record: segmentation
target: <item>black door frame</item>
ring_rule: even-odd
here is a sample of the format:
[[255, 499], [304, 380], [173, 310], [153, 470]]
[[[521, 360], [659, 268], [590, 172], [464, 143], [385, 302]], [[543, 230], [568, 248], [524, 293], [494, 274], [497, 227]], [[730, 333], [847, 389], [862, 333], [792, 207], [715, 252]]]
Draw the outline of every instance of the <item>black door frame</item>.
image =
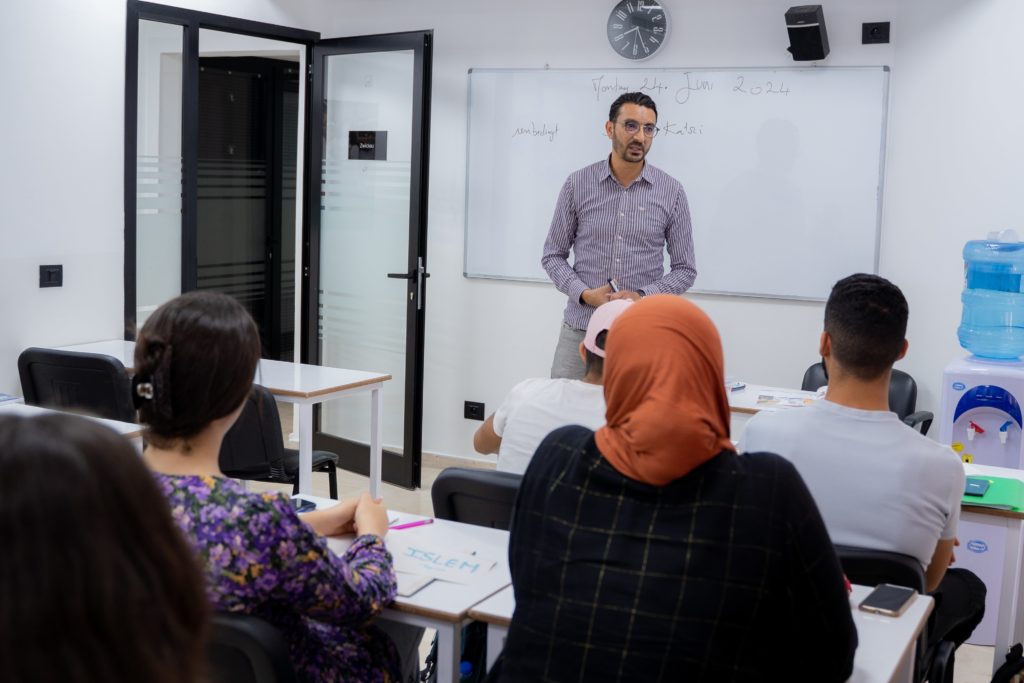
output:
[[[303, 288], [302, 313], [303, 339], [302, 362], [320, 364], [322, 356], [319, 331], [320, 245], [320, 215], [324, 126], [324, 89], [325, 59], [331, 55], [409, 50], [414, 52], [414, 77], [408, 261], [406, 304], [406, 366], [405, 419], [402, 455], [383, 451], [382, 475], [385, 481], [411, 489], [419, 488], [422, 451], [424, 333], [425, 328], [427, 260], [427, 230], [430, 112], [433, 31], [424, 30], [319, 41], [313, 49], [310, 115], [307, 193], [304, 222], [309, 228], [305, 234], [303, 260], [309, 285]], [[369, 472], [368, 447], [320, 432], [320, 413], [317, 405], [313, 440], [314, 448], [338, 452], [343, 469], [365, 474]], [[387, 274], [381, 273], [381, 286]]]
[[[138, 36], [140, 19], [183, 26], [182, 77], [182, 244], [181, 291], [194, 290], [197, 277], [195, 263], [197, 220], [196, 210], [198, 162], [196, 147], [184, 142], [196, 139], [198, 130], [199, 29], [209, 29], [295, 43], [305, 47], [307, 65], [311, 63], [313, 45], [319, 40], [320, 34], [316, 32], [135, 0], [127, 0], [125, 73], [124, 204], [125, 237], [124, 270], [124, 296], [125, 340], [134, 340], [136, 331], [137, 283], [137, 112], [138, 84]], [[304, 128], [307, 132], [305, 148], [308, 155], [310, 92], [306, 88]]]

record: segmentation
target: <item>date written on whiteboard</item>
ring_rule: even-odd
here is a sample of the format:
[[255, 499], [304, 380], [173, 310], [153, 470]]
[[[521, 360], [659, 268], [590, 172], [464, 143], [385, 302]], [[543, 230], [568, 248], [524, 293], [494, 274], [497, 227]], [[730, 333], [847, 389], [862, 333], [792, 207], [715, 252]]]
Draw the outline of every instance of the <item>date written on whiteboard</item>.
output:
[[736, 76], [736, 81], [732, 89], [733, 92], [755, 96], [760, 95], [781, 95], [786, 96], [790, 93], [790, 89], [786, 85], [780, 81], [767, 80], [763, 82], [748, 81], [742, 76]]

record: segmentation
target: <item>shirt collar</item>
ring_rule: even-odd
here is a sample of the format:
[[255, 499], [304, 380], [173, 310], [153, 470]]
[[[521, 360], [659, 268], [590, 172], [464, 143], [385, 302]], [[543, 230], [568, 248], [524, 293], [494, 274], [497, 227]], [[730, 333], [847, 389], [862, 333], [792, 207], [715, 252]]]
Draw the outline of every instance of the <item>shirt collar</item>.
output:
[[[618, 185], [618, 182], [612, 172], [611, 165], [611, 153], [604, 162], [600, 175], [599, 180], [602, 181], [610, 180]], [[653, 180], [651, 176], [651, 167], [645, 160], [641, 173], [634, 183], [640, 180], [644, 180], [649, 184], [653, 184]]]

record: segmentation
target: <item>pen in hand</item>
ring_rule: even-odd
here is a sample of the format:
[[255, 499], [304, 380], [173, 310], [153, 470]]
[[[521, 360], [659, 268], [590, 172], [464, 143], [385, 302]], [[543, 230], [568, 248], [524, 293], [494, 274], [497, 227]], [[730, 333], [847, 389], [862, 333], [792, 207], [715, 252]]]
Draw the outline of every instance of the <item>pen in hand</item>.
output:
[[614, 294], [620, 291], [620, 288], [617, 282], [613, 277], [607, 280], [608, 287], [609, 286]]

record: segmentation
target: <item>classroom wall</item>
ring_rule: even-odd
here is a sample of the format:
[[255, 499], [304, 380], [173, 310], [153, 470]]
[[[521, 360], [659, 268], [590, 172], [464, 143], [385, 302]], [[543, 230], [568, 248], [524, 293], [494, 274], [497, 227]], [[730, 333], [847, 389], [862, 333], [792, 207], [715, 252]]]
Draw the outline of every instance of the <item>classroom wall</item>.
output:
[[[21, 394], [16, 365], [17, 356], [26, 346], [69, 344], [122, 336], [123, 332], [123, 168], [125, 39], [126, 3], [122, 0], [13, 0], [0, 3], [0, 54], [7, 65], [0, 116], [0, 266], [3, 279], [0, 308], [0, 392]], [[278, 2], [274, 0], [184, 0], [173, 3], [210, 12], [304, 28], [312, 26], [311, 14], [320, 6], [305, 0]], [[38, 265], [58, 263], [64, 265], [64, 287], [38, 289]]]
[[[1020, 77], [1024, 55], [1014, 32], [1024, 12], [1015, 0], [905, 0], [901, 2], [837, 0], [824, 4], [834, 65], [888, 64], [893, 68], [880, 267], [905, 290], [911, 305], [910, 355], [900, 366], [918, 377], [921, 408], [936, 409], [943, 365], [960, 353], [954, 333], [958, 322], [962, 243], [993, 228], [1021, 225], [1013, 185], [1021, 176]], [[9, 69], [0, 117], [5, 162], [0, 165], [0, 263], [7, 282], [0, 300], [0, 391], [19, 391], [14, 360], [25, 345], [81, 342], [120, 335], [122, 327], [122, 186], [124, 3], [120, 0], [21, 2], [0, 3], [1, 50], [17, 68]], [[435, 30], [429, 257], [430, 266], [424, 445], [426, 452], [471, 455], [471, 434], [479, 423], [462, 419], [462, 400], [483, 400], [491, 412], [509, 388], [523, 377], [546, 375], [564, 300], [552, 286], [462, 278], [466, 126], [466, 70], [471, 67], [585, 67], [622, 65], [605, 43], [604, 24], [612, 3], [583, 0], [494, 2], [490, 0], [304, 0], [179, 0], [176, 4], [212, 12], [318, 30], [324, 37], [431, 28]], [[721, 329], [729, 374], [756, 383], [794, 386], [815, 356], [823, 305], [695, 295]], [[791, 3], [762, 0], [672, 0], [673, 34], [663, 53], [647, 63], [651, 66], [770, 66], [790, 64], [782, 14]], [[860, 46], [860, 22], [892, 20], [891, 46]], [[64, 288], [38, 290], [37, 265], [58, 262], [65, 264]], [[605, 113], [595, 111], [595, 127]]]
[[[1023, 10], [1011, 0], [909, 0], [905, 2], [834, 0], [824, 4], [831, 49], [826, 65], [891, 65], [892, 75], [880, 271], [903, 288], [911, 305], [910, 354], [899, 366], [919, 379], [921, 409], [937, 409], [942, 368], [961, 352], [956, 340], [962, 271], [960, 252], [963, 242], [991, 229], [1020, 223], [1010, 183], [1020, 176], [1014, 153], [1021, 148], [1018, 129], [1011, 118], [1023, 102], [1012, 83], [1023, 57], [1010, 27], [1018, 25]], [[430, 206], [429, 282], [424, 450], [471, 455], [471, 435], [478, 423], [462, 419], [462, 400], [485, 400], [489, 412], [496, 408], [505, 392], [522, 377], [547, 375], [564, 298], [552, 286], [469, 279], [462, 277], [464, 214], [467, 70], [471, 67], [589, 67], [622, 65], [606, 44], [604, 27], [612, 2], [526, 0], [510, 3], [441, 0], [427, 4], [394, 0], [349, 0], [332, 4], [336, 9], [320, 30], [324, 37], [427, 28], [435, 30]], [[824, 304], [704, 295], [693, 296], [721, 328], [728, 374], [755, 383], [796, 387], [816, 355]], [[672, 0], [672, 36], [663, 51], [644, 66], [791, 66], [783, 15], [792, 2]], [[861, 22], [891, 20], [892, 44], [861, 46]], [[600, 126], [605, 112], [594, 110], [594, 126]]]

